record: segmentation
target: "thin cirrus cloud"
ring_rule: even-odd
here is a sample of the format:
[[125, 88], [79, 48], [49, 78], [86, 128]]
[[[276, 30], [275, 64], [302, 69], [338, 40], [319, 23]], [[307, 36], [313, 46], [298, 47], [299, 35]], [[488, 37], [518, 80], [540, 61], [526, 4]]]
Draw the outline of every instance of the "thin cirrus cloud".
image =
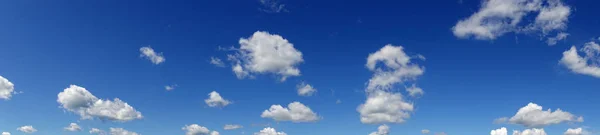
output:
[[265, 128], [261, 130], [258, 132], [254, 133], [254, 135], [288, 135], [284, 132], [277, 132], [277, 130], [273, 128], [269, 127]]
[[260, 10], [267, 13], [273, 13], [288, 12], [288, 10], [284, 7], [287, 5], [283, 4], [282, 4], [281, 0], [258, 0], [262, 7], [261, 6]]
[[122, 128], [110, 128], [110, 135], [141, 135], [135, 132], [129, 131]]
[[187, 133], [184, 134], [189, 135], [219, 135], [219, 132], [215, 131], [211, 131], [207, 128], [199, 125], [197, 124], [194, 124], [190, 125], [186, 125], [181, 129], [183, 130]]
[[155, 52], [153, 48], [149, 47], [141, 47], [139, 50], [141, 54], [140, 55], [140, 56], [145, 58], [149, 60], [154, 64], [157, 65], [162, 63], [165, 62], [166, 59], [164, 57], [162, 53], [159, 53]]
[[228, 124], [224, 126], [224, 130], [233, 130], [243, 128], [243, 126], [235, 124]]
[[64, 128], [64, 130], [73, 132], [77, 131], [81, 131], [82, 130], [80, 126], [76, 123], [70, 123], [70, 125]]
[[369, 135], [388, 135], [390, 131], [389, 132], [390, 128], [390, 127], [384, 124], [385, 125], [382, 125], [378, 127], [378, 131], [370, 133]]
[[301, 96], [311, 96], [318, 90], [316, 89], [311, 85], [303, 82], [297, 85], [297, 94]]
[[269, 109], [264, 111], [261, 115], [262, 118], [270, 118], [276, 121], [289, 121], [298, 123], [301, 122], [315, 122], [317, 121], [321, 118], [307, 106], [299, 102], [293, 102], [289, 104], [288, 104], [287, 108], [282, 107], [284, 106], [278, 105], [272, 105]]
[[211, 57], [211, 59], [209, 63], [218, 67], [225, 67], [225, 65], [223, 61], [219, 58], [213, 57]]
[[38, 130], [34, 128], [34, 127], [30, 125], [25, 125], [27, 126], [24, 126], [17, 128], [17, 130], [25, 133], [33, 133], [38, 131]]
[[549, 125], [558, 124], [565, 122], [583, 122], [583, 117], [580, 116], [578, 117], [568, 112], [562, 111], [561, 109], [557, 109], [553, 111], [549, 109], [545, 112], [541, 106], [534, 103], [529, 103], [528, 105], [519, 109], [515, 115], [510, 118], [506, 117], [499, 118], [494, 121], [497, 123], [509, 122], [508, 123], [521, 125], [527, 127], [533, 127], [537, 128], [544, 127]]
[[595, 42], [589, 42], [584, 45], [584, 47], [579, 50], [574, 46], [573, 46], [568, 50], [564, 52], [560, 63], [565, 66], [573, 72], [579, 74], [592, 76], [600, 79], [600, 45]]
[[220, 94], [215, 91], [213, 91], [207, 95], [209, 95], [209, 98], [207, 99], [205, 99], [205, 103], [210, 107], [224, 107], [230, 104], [232, 104], [232, 102], [223, 98]]
[[64, 91], [59, 93], [57, 101], [61, 106], [64, 109], [79, 115], [81, 116], [81, 119], [91, 119], [96, 118], [104, 120], [116, 121], [125, 122], [143, 118], [142, 114], [127, 103], [120, 100], [121, 99], [116, 98], [112, 101], [108, 100], [99, 99], [93, 95], [86, 89], [82, 87], [75, 85], [70, 85], [69, 87], [64, 89]]
[[7, 79], [2, 76], [0, 76], [0, 99], [7, 100], [9, 100], [12, 96], [14, 93], [14, 84]]

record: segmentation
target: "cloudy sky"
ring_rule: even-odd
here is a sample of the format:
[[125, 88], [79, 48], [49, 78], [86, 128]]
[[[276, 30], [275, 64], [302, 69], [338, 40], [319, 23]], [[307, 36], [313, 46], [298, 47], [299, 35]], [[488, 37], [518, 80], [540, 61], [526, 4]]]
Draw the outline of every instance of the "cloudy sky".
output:
[[0, 1], [0, 128], [1, 135], [296, 135], [486, 135], [600, 135], [600, 90], [600, 9], [593, 6], [600, 3], [590, 0], [449, 0], [424, 1], [272, 0], [171, 1], [130, 0], [78, 1], [22, 1]]

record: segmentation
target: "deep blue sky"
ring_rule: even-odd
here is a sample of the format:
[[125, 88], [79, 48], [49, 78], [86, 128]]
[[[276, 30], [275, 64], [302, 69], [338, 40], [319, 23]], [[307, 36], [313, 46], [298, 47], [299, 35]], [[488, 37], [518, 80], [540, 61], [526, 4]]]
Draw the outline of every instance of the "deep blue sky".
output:
[[[372, 74], [365, 66], [367, 56], [387, 44], [400, 45], [410, 54], [420, 54], [428, 58], [419, 64], [425, 66], [425, 74], [417, 81], [426, 94], [415, 102], [415, 110], [405, 124], [390, 124], [391, 135], [418, 134], [424, 129], [455, 135], [482, 135], [501, 127], [518, 130], [526, 129], [518, 125], [492, 123], [495, 118], [513, 116], [518, 109], [532, 102], [553, 110], [559, 108], [585, 118], [583, 123], [550, 125], [544, 129], [550, 134], [562, 134], [567, 128], [588, 127], [593, 131], [600, 129], [599, 78], [574, 73], [559, 64], [563, 52], [573, 45], [580, 46], [600, 35], [600, 9], [591, 5], [599, 5], [598, 1], [570, 0], [565, 1], [573, 9], [566, 32], [572, 35], [554, 46], [547, 46], [537, 35], [507, 34], [493, 40], [460, 39], [454, 36], [451, 29], [457, 21], [466, 18], [479, 9], [480, 0], [397, 1], [393, 0], [365, 1], [330, 0], [326, 1], [308, 0], [284, 0], [288, 12], [266, 13], [260, 10], [260, 2], [253, 0], [183, 1], [113, 0], [91, 1], [68, 1], [64, 0], [46, 1], [18, 0], [0, 2], [0, 75], [15, 83], [15, 90], [24, 92], [15, 95], [9, 100], [0, 100], [0, 132], [6, 131], [16, 135], [24, 134], [14, 129], [24, 125], [33, 125], [41, 135], [62, 134], [68, 135], [85, 134], [92, 127], [106, 130], [110, 127], [119, 127], [145, 135], [185, 134], [180, 128], [187, 124], [198, 124], [226, 135], [251, 134], [265, 127], [252, 124], [267, 124], [290, 135], [364, 135], [377, 130], [377, 124], [361, 124], [356, 107], [365, 101], [365, 84]], [[303, 53], [304, 62], [298, 66], [302, 72], [302, 76], [290, 78], [283, 83], [269, 75], [261, 75], [254, 79], [237, 79], [229, 67], [221, 68], [209, 64], [210, 57], [218, 57], [224, 60], [229, 52], [218, 50], [218, 47], [239, 46], [238, 39], [251, 36], [255, 31], [265, 31], [283, 36]], [[119, 98], [134, 107], [144, 115], [144, 119], [128, 122], [115, 122], [96, 120], [80, 120], [79, 116], [59, 108], [56, 95], [71, 84], [84, 87], [101, 99]], [[259, 116], [273, 104], [286, 105], [293, 101], [300, 101], [324, 118], [317, 122], [307, 123], [277, 122]], [[204, 102], [208, 93], [214, 90], [235, 103], [223, 108], [210, 108]], [[165, 55], [165, 63], [155, 65], [140, 57], [139, 47], [149, 46]], [[319, 89], [315, 96], [301, 97], [296, 94], [296, 85], [304, 80]], [[66, 132], [61, 129], [72, 122], [77, 122], [85, 130], [81, 132]], [[244, 129], [226, 131], [221, 128], [226, 124], [242, 124]], [[174, 91], [164, 91], [164, 85], [178, 84]], [[343, 102], [336, 105], [338, 99]]]

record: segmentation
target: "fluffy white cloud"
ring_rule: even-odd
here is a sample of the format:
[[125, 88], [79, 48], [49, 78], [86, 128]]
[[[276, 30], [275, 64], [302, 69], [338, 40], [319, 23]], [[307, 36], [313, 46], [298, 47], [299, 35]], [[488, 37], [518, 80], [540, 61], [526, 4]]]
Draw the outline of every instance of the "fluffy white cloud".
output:
[[36, 129], [30, 125], [26, 125], [28, 126], [23, 126], [16, 129], [18, 130], [25, 133], [32, 133], [37, 132], [37, 129]]
[[2, 134], [0, 135], [12, 135], [8, 132], [2, 132]]
[[271, 118], [276, 121], [282, 121], [303, 122], [314, 122], [319, 120], [320, 118], [317, 114], [313, 112], [310, 108], [299, 102], [293, 102], [287, 105], [288, 108], [285, 108], [280, 105], [272, 105], [269, 109], [264, 111], [261, 115], [262, 118]]
[[225, 66], [224, 62], [220, 59], [215, 57], [211, 57], [210, 64], [212, 64], [218, 67], [225, 67]]
[[429, 134], [430, 132], [430, 130], [424, 129], [420, 131], [422, 132], [420, 133], [425, 134]]
[[389, 126], [388, 126], [384, 124], [385, 125], [382, 125], [378, 127], [378, 131], [370, 133], [369, 135], [388, 135], [389, 133], [389, 128], [390, 130]]
[[516, 130], [513, 131], [513, 135], [547, 135], [545, 131], [543, 130], [545, 129], [540, 129], [535, 128], [531, 129], [527, 129], [522, 131], [523, 132]]
[[110, 134], [113, 135], [141, 135], [135, 132], [129, 131], [128, 131], [122, 128], [110, 128]]
[[[375, 53], [369, 54], [367, 61], [366, 67], [370, 70], [374, 72], [373, 77], [368, 81], [367, 91], [382, 90], [388, 90], [392, 88], [395, 84], [403, 82], [407, 80], [413, 80], [424, 73], [424, 68], [419, 66], [418, 64], [411, 63], [411, 57], [407, 56], [403, 50], [403, 46], [395, 46], [388, 44]], [[384, 64], [384, 67], [377, 67], [377, 63], [381, 63], [380, 62]]]
[[580, 74], [593, 76], [599, 78], [600, 78], [600, 45], [594, 42], [590, 42], [585, 44], [585, 46], [579, 51], [583, 52], [584, 56], [579, 55], [576, 47], [574, 46], [571, 47], [570, 50], [563, 52], [563, 56], [560, 63], [568, 68], [573, 72]]
[[287, 135], [286, 133], [282, 132], [277, 132], [274, 128], [268, 127], [266, 128], [265, 128], [256, 133], [253, 134], [256, 135]]
[[219, 132], [215, 131], [211, 131], [207, 128], [202, 126], [200, 126], [196, 124], [191, 124], [193, 125], [187, 125], [182, 128], [182, 130], [186, 131], [186, 135], [219, 135]]
[[[494, 39], [507, 33], [512, 32], [527, 32], [542, 31], [544, 36], [551, 31], [559, 31], [567, 28], [568, 16], [569, 16], [571, 11], [570, 7], [563, 4], [561, 0], [484, 0], [479, 10], [468, 18], [458, 21], [456, 25], [452, 28], [454, 35], [461, 38], [467, 38], [472, 37], [483, 40]], [[535, 22], [524, 22], [524, 17], [536, 15]]]
[[309, 84], [303, 83], [301, 83], [297, 85], [297, 91], [298, 95], [303, 96], [311, 96], [318, 90], [314, 88], [314, 87]]
[[494, 130], [493, 129], [490, 133], [490, 135], [507, 135], [508, 133], [507, 129], [504, 127], [502, 127], [502, 128]]
[[205, 103], [210, 107], [224, 107], [232, 103], [231, 102], [231, 101], [225, 99], [220, 96], [220, 94], [215, 91], [211, 91], [213, 92], [209, 93], [209, 98], [207, 99], [205, 99]]
[[9, 100], [14, 92], [14, 84], [7, 79], [1, 76], [0, 77], [0, 99]]
[[269, 34], [268, 32], [258, 31], [248, 38], [241, 38], [239, 41], [240, 47], [235, 55], [229, 55], [229, 60], [235, 63], [232, 69], [238, 78], [252, 77], [255, 74], [264, 74], [269, 73], [277, 75], [281, 77], [281, 81], [285, 81], [287, 77], [294, 76], [300, 76], [300, 71], [297, 66], [304, 61], [302, 57], [302, 53], [295, 48], [292, 43], [280, 36], [275, 34]]
[[516, 114], [509, 119], [507, 118], [500, 118], [495, 121], [508, 120], [509, 123], [522, 125], [528, 127], [542, 127], [554, 124], [558, 124], [564, 122], [583, 122], [583, 117], [577, 117], [571, 113], [567, 112], [557, 109], [553, 111], [549, 109], [545, 112], [542, 107], [534, 103], [529, 103], [527, 106], [520, 108]]
[[72, 132], [77, 131], [81, 131], [82, 130], [80, 126], [76, 123], [69, 123], [71, 124], [63, 129], [69, 131], [74, 131]]
[[80, 115], [82, 119], [89, 119], [96, 118], [109, 120], [114, 121], [119, 121], [124, 122], [143, 118], [140, 112], [136, 111], [133, 107], [117, 98], [114, 99], [114, 101], [108, 100], [99, 99], [90, 93], [89, 91], [82, 87], [75, 85], [69, 85], [71, 86], [63, 90], [65, 91], [59, 93], [57, 102], [61, 104], [62, 108]]
[[95, 128], [91, 128], [89, 132], [90, 134], [105, 135], [106, 135], [106, 132], [102, 130]]
[[556, 37], [549, 37], [546, 42], [547, 42], [548, 45], [553, 45], [557, 44], [558, 41], [566, 39], [569, 34], [567, 33], [561, 32], [557, 34]]
[[403, 123], [406, 119], [410, 118], [410, 114], [414, 108], [412, 103], [409, 103], [403, 100], [402, 95], [398, 93], [393, 93], [382, 91], [377, 91], [371, 94], [370, 94], [365, 103], [360, 105], [357, 110], [360, 114], [362, 123], [367, 123], [371, 124], [380, 123]]
[[224, 130], [233, 130], [241, 128], [242, 128], [244, 127], [240, 125], [236, 125], [228, 124], [224, 126]]
[[573, 128], [575, 129], [568, 128], [570, 129], [566, 129], [568, 130], [564, 132], [564, 135], [589, 135], [590, 133], [582, 128]]
[[141, 54], [140, 56], [148, 59], [154, 64], [160, 64], [164, 62], [166, 60], [162, 54], [163, 53], [156, 53], [152, 48], [148, 47], [142, 47], [138, 50], [140, 50]]
[[420, 88], [415, 85], [411, 85], [413, 86], [406, 88], [406, 90], [409, 94], [409, 95], [413, 97], [417, 97], [423, 95], [424, 93], [424, 91]]

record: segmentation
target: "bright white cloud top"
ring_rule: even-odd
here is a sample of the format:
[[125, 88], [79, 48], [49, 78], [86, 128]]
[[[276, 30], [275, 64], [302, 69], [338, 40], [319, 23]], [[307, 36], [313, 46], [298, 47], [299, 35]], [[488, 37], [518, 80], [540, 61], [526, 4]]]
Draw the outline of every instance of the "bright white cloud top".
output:
[[600, 78], [600, 45], [595, 42], [587, 42], [584, 46], [580, 51], [582, 55], [579, 54], [577, 49], [574, 45], [567, 51], [563, 52], [563, 56], [559, 63], [565, 66], [573, 72], [576, 73], [595, 77]]
[[33, 133], [38, 131], [38, 130], [34, 128], [34, 127], [30, 125], [25, 125], [27, 126], [24, 126], [17, 128], [17, 130], [25, 133]]
[[207, 95], [209, 95], [209, 98], [207, 99], [205, 99], [205, 103], [210, 107], [224, 107], [232, 103], [232, 102], [223, 98], [220, 94], [215, 91], [213, 91]]
[[318, 90], [314, 88], [314, 87], [309, 84], [307, 84], [303, 82], [303, 83], [298, 84], [297, 87], [297, 94], [301, 96], [311, 96]]
[[76, 123], [70, 123], [70, 125], [64, 128], [64, 130], [73, 132], [77, 131], [81, 131], [82, 130], [80, 126]]
[[501, 127], [503, 128], [492, 130], [490, 133], [490, 135], [507, 135], [508, 133], [507, 129], [505, 127]]
[[183, 127], [182, 126], [182, 130], [186, 131], [186, 135], [219, 135], [219, 132], [215, 131], [211, 131], [207, 128], [202, 126], [200, 126], [196, 124], [191, 124], [193, 125], [187, 125]]
[[369, 135], [388, 135], [390, 131], [389, 132], [390, 128], [390, 127], [384, 124], [385, 125], [382, 125], [378, 127], [378, 131], [370, 133]]
[[545, 129], [541, 129], [533, 128], [531, 129], [526, 129], [522, 131], [515, 130], [513, 131], [513, 135], [547, 135], [545, 131], [543, 130]]
[[75, 85], [69, 85], [71, 86], [63, 90], [65, 91], [59, 93], [57, 101], [61, 106], [64, 109], [77, 114], [81, 116], [81, 119], [90, 119], [97, 118], [107, 120], [125, 122], [137, 119], [142, 119], [143, 117], [141, 113], [128, 104], [124, 102], [117, 98], [113, 99], [115, 101], [99, 99], [90, 93], [89, 91], [82, 87]]
[[97, 128], [91, 128], [89, 132], [91, 134], [102, 135], [106, 135], [106, 132]]
[[12, 135], [8, 132], [2, 132], [2, 134], [0, 135]]
[[269, 127], [265, 128], [264, 129], [259, 131], [259, 132], [254, 133], [254, 135], [287, 135], [286, 133], [282, 132], [277, 132], [276, 129]]
[[152, 63], [157, 65], [162, 63], [165, 62], [166, 59], [164, 57], [162, 53], [158, 53], [154, 51], [155, 50], [150, 47], [142, 47], [138, 50], [140, 50], [140, 56], [145, 58], [151, 61]]
[[141, 135], [135, 132], [129, 131], [122, 128], [110, 128], [110, 135]]
[[365, 103], [360, 105], [357, 110], [360, 114], [360, 119], [362, 123], [374, 124], [381, 123], [403, 123], [406, 119], [410, 118], [410, 114], [414, 109], [413, 103], [409, 103], [403, 100], [402, 95], [398, 93], [393, 93], [381, 91], [377, 91], [369, 95]]
[[233, 130], [243, 128], [243, 126], [235, 124], [228, 124], [224, 126], [224, 130]]
[[288, 108], [284, 108], [283, 106], [279, 105], [272, 105], [269, 109], [264, 111], [261, 115], [262, 118], [270, 118], [276, 121], [281, 121], [302, 122], [313, 122], [317, 121], [321, 118], [307, 106], [299, 102], [293, 102], [287, 105]]
[[586, 135], [590, 134], [590, 133], [584, 130], [582, 129], [584, 128], [573, 128], [575, 129], [570, 128], [568, 129], [564, 132], [564, 135]]
[[583, 117], [577, 117], [571, 113], [567, 112], [557, 109], [554, 111], [550, 110], [544, 111], [542, 107], [534, 103], [529, 103], [527, 106], [520, 108], [516, 114], [510, 118], [505, 117], [497, 119], [498, 122], [506, 121], [513, 124], [517, 124], [522, 125], [526, 127], [544, 127], [550, 125], [557, 124], [565, 122], [583, 122]]
[[0, 76], [0, 99], [7, 100], [9, 100], [12, 96], [14, 92], [14, 84], [7, 79], [2, 76]]
[[288, 42], [288, 40], [283, 38], [282, 36], [261, 31], [257, 31], [250, 38], [241, 38], [239, 41], [240, 47], [236, 49], [238, 53], [229, 55], [229, 60], [235, 63], [232, 69], [238, 78], [252, 77], [256, 74], [273, 74], [280, 77], [281, 81], [285, 81], [287, 77], [296, 76], [301, 76], [300, 71], [297, 66], [303, 62], [302, 53], [296, 49], [292, 43]]

